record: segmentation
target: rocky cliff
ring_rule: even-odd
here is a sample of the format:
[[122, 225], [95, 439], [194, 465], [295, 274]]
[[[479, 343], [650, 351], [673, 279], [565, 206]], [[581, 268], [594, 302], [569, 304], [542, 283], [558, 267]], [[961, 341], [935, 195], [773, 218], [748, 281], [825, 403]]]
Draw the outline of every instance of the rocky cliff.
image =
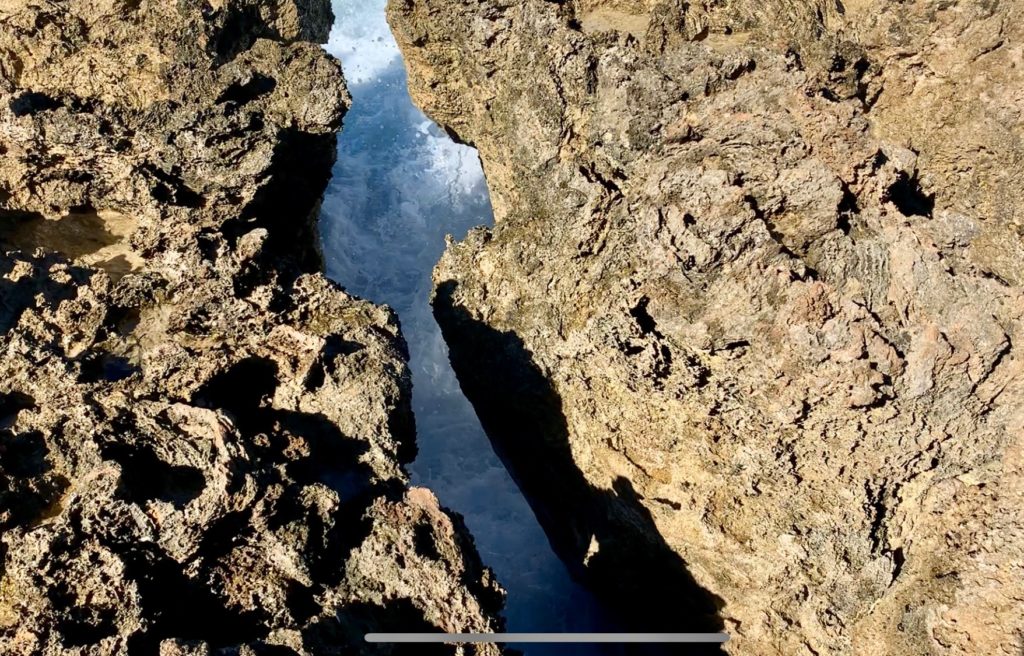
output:
[[0, 347], [0, 652], [7, 654], [279, 654], [375, 653], [361, 639], [368, 630], [494, 630], [503, 594], [481, 563], [460, 520], [443, 510], [429, 490], [411, 489], [402, 466], [415, 451], [404, 340], [392, 311], [352, 298], [320, 273], [315, 222], [348, 98], [339, 66], [315, 43], [326, 41], [332, 18], [327, 0], [185, 0], [174, 2], [107, 0], [0, 0]]
[[435, 312], [445, 331], [462, 384], [559, 549], [578, 573], [604, 592], [639, 629], [723, 628], [734, 638], [724, 649], [733, 654], [1019, 654], [1024, 646], [1024, 382], [1023, 214], [1024, 6], [1021, 2], [837, 0], [391, 0], [390, 17], [406, 56], [415, 100], [455, 135], [481, 149], [497, 223], [451, 246], [436, 272]]

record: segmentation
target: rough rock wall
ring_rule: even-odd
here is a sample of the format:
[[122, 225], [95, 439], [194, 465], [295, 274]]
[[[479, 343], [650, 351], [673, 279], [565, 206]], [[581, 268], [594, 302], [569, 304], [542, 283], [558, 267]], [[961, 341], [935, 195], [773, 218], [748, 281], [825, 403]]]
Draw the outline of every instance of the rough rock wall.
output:
[[393, 312], [351, 297], [319, 273], [315, 222], [348, 98], [339, 65], [313, 42], [326, 40], [332, 17], [327, 0], [129, 2], [118, 0], [0, 0], [0, 318], [0, 654], [393, 653], [363, 644], [369, 630], [492, 630], [503, 593], [482, 565], [461, 521], [440, 508], [430, 491], [410, 488], [402, 466], [415, 452], [406, 348]]
[[406, 55], [414, 97], [431, 115], [481, 152], [496, 212], [496, 225], [452, 246], [437, 269], [435, 306], [463, 386], [563, 555], [643, 628], [723, 627], [734, 637], [725, 650], [735, 654], [1019, 654], [1024, 647], [1024, 376], [1022, 185], [1024, 181], [1024, 6], [1021, 2], [834, 0], [704, 1], [391, 0], [390, 19]]

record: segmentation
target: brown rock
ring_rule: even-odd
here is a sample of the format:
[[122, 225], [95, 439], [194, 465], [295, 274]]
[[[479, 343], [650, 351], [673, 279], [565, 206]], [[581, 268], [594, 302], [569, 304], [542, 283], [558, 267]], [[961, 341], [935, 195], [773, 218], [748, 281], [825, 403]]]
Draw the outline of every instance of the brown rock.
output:
[[325, 40], [332, 17], [328, 1], [126, 2], [99, 0], [0, 2], [0, 220], [5, 253], [0, 262], [0, 653], [9, 654], [367, 653], [362, 634], [375, 630], [495, 630], [503, 593], [479, 559], [464, 527], [424, 491], [410, 490], [403, 466], [415, 451], [406, 348], [393, 312], [353, 298], [321, 275], [314, 220], [334, 160], [335, 136], [348, 101], [339, 65], [312, 42]]
[[390, 16], [408, 62], [414, 97], [432, 116], [481, 151], [496, 213], [496, 226], [450, 248], [436, 272], [435, 311], [445, 330], [459, 378], [565, 558], [645, 629], [725, 628], [734, 638], [725, 649], [734, 654], [1018, 654], [1024, 629], [1024, 480], [1020, 462], [1024, 421], [1021, 268], [1022, 3], [771, 2], [392, 0]]

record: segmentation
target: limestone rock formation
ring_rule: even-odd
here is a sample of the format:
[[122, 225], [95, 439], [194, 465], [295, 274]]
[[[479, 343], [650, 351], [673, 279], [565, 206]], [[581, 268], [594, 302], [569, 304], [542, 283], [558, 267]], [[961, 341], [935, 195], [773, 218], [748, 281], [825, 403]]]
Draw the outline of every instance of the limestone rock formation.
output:
[[406, 56], [415, 100], [452, 133], [479, 148], [496, 208], [496, 226], [452, 245], [436, 272], [436, 309], [464, 389], [566, 560], [644, 629], [724, 628], [733, 638], [724, 649], [731, 654], [1019, 654], [1024, 646], [1024, 373], [1022, 186], [1024, 182], [1024, 4], [1018, 1], [752, 0], [391, 0], [390, 18]]
[[461, 520], [441, 509], [430, 491], [410, 488], [402, 466], [415, 452], [406, 348], [393, 312], [351, 297], [321, 274], [316, 236], [317, 207], [333, 165], [337, 130], [349, 101], [339, 65], [320, 48], [333, 20], [326, 0], [186, 0], [171, 2], [104, 0], [1, 0], [0, 10], [0, 313], [0, 654], [330, 654], [394, 653], [364, 644], [366, 631], [409, 630], [496, 630], [503, 593], [481, 563]]

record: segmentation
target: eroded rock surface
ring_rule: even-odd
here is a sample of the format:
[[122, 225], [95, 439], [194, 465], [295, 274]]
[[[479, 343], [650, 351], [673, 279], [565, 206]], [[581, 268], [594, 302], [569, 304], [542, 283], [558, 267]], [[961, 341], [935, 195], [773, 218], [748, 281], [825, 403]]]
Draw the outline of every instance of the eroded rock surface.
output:
[[0, 297], [0, 653], [13, 654], [392, 653], [363, 643], [366, 631], [409, 630], [485, 631], [495, 629], [503, 594], [479, 559], [461, 520], [445, 512], [428, 490], [410, 489], [402, 465], [415, 452], [406, 348], [393, 312], [351, 297], [321, 274], [314, 230], [318, 204], [334, 160], [336, 136], [348, 99], [339, 65], [315, 43], [325, 41], [332, 19], [328, 1], [236, 0], [161, 2], [0, 0]]
[[464, 387], [565, 557], [645, 629], [725, 628], [734, 638], [724, 649], [733, 654], [1018, 654], [1024, 645], [1024, 409], [1022, 215], [1024, 76], [1024, 4], [1007, 2], [569, 0], [391, 0], [390, 17], [409, 64], [414, 97], [435, 118], [482, 152], [497, 223], [452, 246], [436, 271], [436, 309]]

